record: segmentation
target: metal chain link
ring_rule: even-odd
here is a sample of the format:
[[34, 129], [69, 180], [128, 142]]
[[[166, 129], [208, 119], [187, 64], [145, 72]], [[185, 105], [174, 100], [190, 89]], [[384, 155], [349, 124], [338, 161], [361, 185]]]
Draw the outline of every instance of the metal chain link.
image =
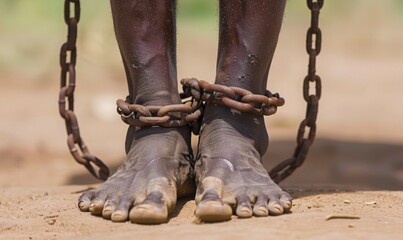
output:
[[[293, 173], [296, 169], [302, 165], [309, 151], [310, 147], [314, 141], [316, 133], [316, 121], [318, 112], [319, 100], [321, 96], [321, 91], [322, 87], [321, 83], [321, 79], [316, 73], [316, 58], [319, 54], [321, 50], [322, 35], [319, 26], [319, 16], [320, 10], [323, 6], [325, 0], [307, 0], [308, 7], [311, 11], [311, 25], [307, 32], [306, 43], [306, 50], [309, 55], [308, 75], [305, 78], [303, 82], [303, 97], [307, 103], [307, 107], [305, 119], [300, 124], [297, 136], [297, 146], [292, 157], [280, 163], [272, 169], [269, 173], [274, 182], [278, 183], [286, 178]], [[311, 84], [315, 91], [310, 95]], [[305, 136], [307, 131], [309, 136]]]
[[182, 104], [174, 104], [162, 106], [145, 106], [128, 102], [130, 98], [126, 98], [126, 101], [121, 99], [117, 100], [117, 111], [121, 116], [122, 120], [127, 124], [139, 127], [149, 126], [176, 127], [184, 126], [188, 124], [192, 127], [193, 134], [199, 134], [202, 109], [206, 102], [223, 105], [241, 112], [246, 112], [258, 115], [271, 115], [277, 112], [277, 107], [284, 105], [284, 99], [277, 94], [273, 94], [266, 89], [265, 95], [254, 94], [248, 90], [237, 87], [231, 87], [218, 84], [211, 84], [203, 80], [198, 80], [194, 78], [181, 79], [183, 87], [183, 91], [180, 95], [182, 99], [192, 98], [189, 100], [184, 100]]
[[[82, 138], [81, 139], [77, 118], [74, 112], [74, 94], [76, 83], [76, 74], [75, 69], [77, 54], [76, 42], [77, 38], [77, 28], [80, 17], [80, 0], [65, 0], [64, 7], [64, 19], [68, 27], [68, 32], [67, 41], [62, 45], [60, 53], [61, 79], [60, 77], [59, 110], [61, 116], [65, 121], [68, 138], [67, 139], [67, 143], [71, 153], [75, 160], [80, 164], [84, 165], [93, 176], [101, 180], [106, 180], [109, 176], [109, 168], [99, 159], [90, 153]], [[95, 170], [94, 166], [99, 169]]]
[[199, 80], [200, 89], [202, 89], [201, 98], [203, 101], [226, 106], [241, 112], [245, 112], [250, 113], [257, 115], [272, 115], [277, 112], [277, 107], [283, 106], [285, 102], [284, 99], [279, 96], [279, 94], [272, 94], [269, 90], [265, 90], [265, 95], [253, 94], [253, 93], [243, 88], [227, 86], [218, 84], [211, 84], [203, 80]]
[[182, 104], [173, 104], [161, 106], [145, 106], [138, 104], [134, 104], [130, 102], [131, 97], [127, 97], [126, 100], [118, 99], [116, 103], [117, 105], [117, 111], [123, 121], [127, 124], [139, 127], [151, 126], [170, 127], [179, 127], [187, 125], [190, 125], [193, 133], [198, 135], [200, 127], [200, 123], [199, 120], [202, 114], [202, 104], [199, 92], [200, 90], [197, 80], [193, 78], [191, 79], [182, 80], [184, 92], [180, 94], [182, 100]]

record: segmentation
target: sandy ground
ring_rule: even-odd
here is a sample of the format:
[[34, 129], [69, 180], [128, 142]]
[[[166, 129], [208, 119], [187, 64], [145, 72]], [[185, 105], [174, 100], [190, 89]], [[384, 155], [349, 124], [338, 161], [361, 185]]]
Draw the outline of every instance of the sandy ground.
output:
[[[82, 213], [78, 211], [75, 202], [78, 195], [77, 191], [83, 190], [84, 186], [65, 186], [59, 187], [25, 188], [11, 187], [0, 190], [0, 209], [2, 213], [0, 220], [0, 239], [221, 239], [225, 240], [244, 239], [380, 239], [401, 239], [402, 233], [401, 227], [403, 223], [402, 213], [397, 211], [403, 200], [403, 192], [363, 191], [347, 191], [333, 187], [325, 187], [301, 188], [291, 187], [287, 189], [295, 196], [292, 213], [283, 216], [262, 218], [242, 219], [234, 218], [228, 222], [213, 224], [199, 224], [194, 215], [195, 204], [193, 200], [184, 200], [180, 201], [168, 224], [153, 226], [145, 226], [127, 223], [123, 224], [112, 223], [101, 218], [92, 216], [88, 213]], [[327, 220], [329, 216], [346, 218]], [[353, 216], [359, 219], [346, 219]]]
[[[320, 104], [317, 139], [305, 164], [282, 184], [295, 199], [292, 213], [277, 217], [242, 219], [235, 218], [228, 222], [216, 224], [199, 224], [194, 215], [194, 202], [190, 199], [180, 201], [168, 224], [149, 226], [130, 224], [115, 224], [79, 211], [76, 206], [78, 192], [97, 183], [84, 169], [73, 161], [67, 150], [63, 123], [57, 112], [58, 67], [56, 54], [41, 62], [50, 69], [38, 70], [39, 81], [25, 79], [23, 70], [10, 74], [1, 70], [0, 103], [0, 122], [0, 239], [121, 239], [125, 238], [146, 239], [267, 239], [280, 237], [284, 239], [400, 239], [403, 234], [403, 114], [402, 108], [403, 70], [403, 32], [394, 30], [401, 28], [401, 22], [372, 19], [383, 19], [380, 11], [371, 5], [365, 11], [339, 17], [338, 23], [325, 18], [322, 22], [324, 44], [319, 58], [318, 70], [323, 80], [323, 94]], [[114, 172], [124, 156], [123, 142], [126, 129], [115, 112], [114, 99], [125, 97], [126, 93], [123, 74], [116, 45], [108, 47], [113, 57], [106, 58], [93, 53], [97, 48], [102, 55], [106, 48], [96, 45], [103, 37], [97, 35], [99, 25], [94, 25], [94, 32], [89, 33], [91, 45], [81, 38], [78, 71], [79, 81], [76, 100], [81, 133], [92, 151], [104, 160]], [[296, 25], [286, 17], [269, 80], [269, 88], [282, 94], [286, 99], [286, 104], [274, 117], [267, 120], [271, 141], [268, 153], [263, 158], [267, 169], [293, 153], [296, 130], [306, 108], [302, 98], [302, 80], [306, 73], [307, 57], [304, 50], [305, 26], [309, 20]], [[209, 80], [213, 80], [216, 49], [216, 28], [193, 29], [181, 26], [178, 37], [179, 77], [195, 76]], [[341, 219], [325, 220], [328, 215], [356, 216], [360, 219]], [[57, 54], [62, 37], [46, 46]], [[324, 9], [323, 16], [331, 15], [331, 9]], [[104, 64], [98, 59], [106, 59]]]

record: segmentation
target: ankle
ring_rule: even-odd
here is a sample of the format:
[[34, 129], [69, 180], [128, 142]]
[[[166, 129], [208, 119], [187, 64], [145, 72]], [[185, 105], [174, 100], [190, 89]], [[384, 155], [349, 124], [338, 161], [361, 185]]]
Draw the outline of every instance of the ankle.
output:
[[255, 66], [246, 59], [245, 62], [241, 64], [234, 64], [226, 66], [222, 66], [217, 72], [217, 77], [216, 75], [215, 83], [234, 87], [239, 87], [247, 90], [253, 93], [258, 94], [262, 94], [266, 91], [267, 77], [267, 73], [263, 70]]
[[177, 104], [181, 103], [181, 100], [178, 93], [176, 92], [173, 93], [167, 90], [162, 90], [160, 91], [143, 92], [139, 94], [137, 94], [134, 98], [133, 104], [134, 103], [139, 104], [147, 106], [153, 106], [151, 105], [158, 106], [163, 106], [173, 104]]
[[208, 103], [205, 109], [203, 120], [203, 127], [202, 131], [208, 135], [213, 134], [224, 135], [227, 137], [238, 138], [242, 141], [248, 141], [257, 151], [262, 156], [266, 152], [269, 140], [263, 116], [259, 116], [248, 113], [242, 113], [225, 106]]

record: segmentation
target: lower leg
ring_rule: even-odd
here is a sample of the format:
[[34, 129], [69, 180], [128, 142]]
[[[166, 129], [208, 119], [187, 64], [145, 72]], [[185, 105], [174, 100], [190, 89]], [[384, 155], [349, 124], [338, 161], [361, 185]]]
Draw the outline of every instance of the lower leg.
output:
[[[261, 156], [265, 153], [268, 143], [268, 138], [265, 127], [263, 117], [245, 113], [236, 114], [229, 109], [218, 105], [208, 104], [205, 111], [198, 150], [196, 166], [196, 178], [198, 185], [196, 200], [198, 204], [196, 214], [204, 221], [221, 221], [231, 218], [233, 208], [239, 217], [250, 217], [253, 213], [257, 216], [278, 215], [291, 208], [291, 197], [280, 189], [270, 178], [261, 163]], [[273, 0], [246, 0], [240, 1], [220, 0], [220, 28], [216, 83], [244, 88], [254, 93], [263, 94], [266, 87], [269, 69], [276, 45], [281, 25], [285, 1]]]
[[161, 1], [153, 0], [148, 1], [132, 0], [125, 0], [121, 1], [111, 0], [111, 4], [116, 36], [125, 66], [126, 73], [128, 77], [129, 89], [133, 102], [140, 104], [151, 105], [165, 105], [175, 103], [179, 103], [180, 99], [177, 91], [176, 58], [175, 13], [176, 1], [168, 0]]
[[[188, 127], [174, 128], [149, 127], [139, 128], [130, 127], [128, 133], [126, 141], [128, 155], [122, 165], [117, 172], [98, 188], [84, 193], [79, 200], [79, 206], [82, 211], [90, 211], [113, 221], [125, 221], [129, 218], [132, 222], [141, 223], [159, 223], [167, 221], [169, 212], [173, 210], [176, 202], [177, 195], [188, 190], [184, 188], [189, 181], [190, 163], [192, 156], [190, 145], [190, 131]], [[181, 102], [177, 92], [176, 73], [175, 38], [175, 1], [169, 0], [111, 0], [112, 11], [116, 36], [125, 67], [132, 102], [139, 104], [159, 106]]]
[[220, 25], [216, 83], [244, 88], [254, 93], [258, 93], [263, 94], [266, 87], [268, 74], [272, 59], [276, 46], [281, 26], [285, 4], [286, 0], [246, 0], [240, 1], [220, 0]]

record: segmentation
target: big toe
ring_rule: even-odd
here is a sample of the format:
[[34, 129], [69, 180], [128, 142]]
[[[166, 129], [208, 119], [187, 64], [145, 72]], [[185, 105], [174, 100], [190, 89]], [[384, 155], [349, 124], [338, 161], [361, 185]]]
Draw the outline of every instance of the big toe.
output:
[[201, 221], [206, 222], [214, 222], [227, 221], [231, 219], [232, 213], [232, 208], [228, 205], [220, 201], [208, 200], [210, 201], [203, 201], [198, 204], [196, 210], [196, 215]]
[[148, 224], [157, 224], [164, 223], [168, 221], [168, 207], [164, 199], [164, 195], [161, 192], [157, 191], [149, 194], [144, 201], [137, 205], [133, 207], [129, 214], [129, 218], [133, 223]]
[[129, 217], [131, 221], [131, 222], [135, 223], [144, 224], [158, 224], [167, 222], [168, 218], [168, 210], [166, 206], [162, 204], [148, 203], [143, 203], [136, 206], [130, 211]]

